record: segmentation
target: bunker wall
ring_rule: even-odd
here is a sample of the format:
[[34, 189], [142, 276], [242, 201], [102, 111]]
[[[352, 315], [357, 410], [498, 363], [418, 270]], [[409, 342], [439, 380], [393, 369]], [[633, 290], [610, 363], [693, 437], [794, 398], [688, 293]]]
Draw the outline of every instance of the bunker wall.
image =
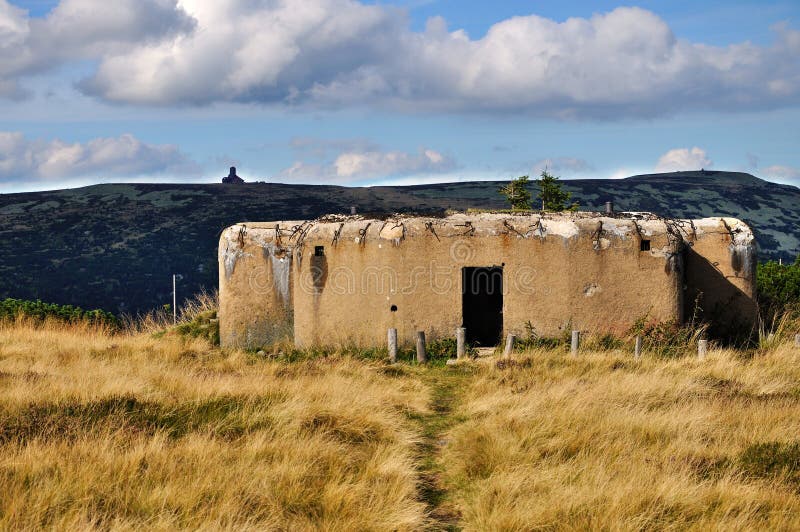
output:
[[746, 224], [734, 218], [707, 218], [699, 220], [684, 221], [679, 225], [687, 243], [685, 255], [686, 276], [685, 312], [688, 317], [695, 314], [711, 323], [716, 334], [727, 336], [740, 333], [748, 334], [756, 322], [758, 314], [756, 284], [757, 250], [752, 232]]
[[219, 299], [220, 335], [221, 345], [227, 347], [255, 348], [283, 341], [294, 341], [292, 298], [293, 271], [292, 266], [292, 254], [274, 242], [274, 238], [263, 238], [259, 231], [249, 232], [246, 225], [240, 224], [228, 228], [221, 234], [219, 245]]
[[503, 319], [505, 331], [526, 335], [529, 323], [539, 335], [553, 336], [570, 327], [589, 331], [622, 332], [644, 315], [659, 320], [675, 320], [680, 318], [682, 277], [678, 247], [660, 226], [641, 229], [651, 241], [651, 250], [641, 251], [640, 237], [632, 222], [610, 219], [581, 221], [565, 224], [543, 222], [543, 230], [532, 229], [529, 216], [514, 220], [479, 221], [480, 230], [472, 232], [464, 225], [436, 220], [404, 224], [402, 228], [369, 220], [343, 225], [333, 246], [333, 235], [339, 228], [320, 226], [310, 230], [303, 244], [307, 251], [320, 247], [323, 254], [300, 263], [294, 292], [295, 340], [299, 346], [348, 342], [371, 345], [383, 344], [387, 328], [397, 328], [400, 341], [411, 342], [416, 330], [424, 330], [429, 338], [450, 337], [462, 323], [462, 267], [503, 266]]
[[526, 335], [530, 324], [538, 335], [553, 336], [568, 328], [602, 332], [627, 330], [634, 321], [645, 316], [659, 320], [679, 319], [682, 308], [682, 267], [679, 242], [669, 235], [663, 222], [577, 216], [542, 219], [535, 216], [483, 215], [456, 215], [446, 219], [364, 220], [328, 223], [306, 222], [282, 222], [233, 226], [224, 232], [220, 241], [220, 322], [222, 343], [226, 346], [256, 347], [290, 338], [300, 345], [347, 343], [383, 345], [387, 328], [397, 328], [402, 342], [410, 342], [416, 330], [425, 330], [429, 338], [450, 337], [462, 323], [462, 267], [503, 267], [503, 323], [506, 331]]

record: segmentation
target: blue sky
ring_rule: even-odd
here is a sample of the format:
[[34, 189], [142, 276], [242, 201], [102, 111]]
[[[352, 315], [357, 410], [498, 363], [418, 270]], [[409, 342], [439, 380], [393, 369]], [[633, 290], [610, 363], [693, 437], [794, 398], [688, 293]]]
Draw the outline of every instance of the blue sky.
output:
[[196, 0], [60, 0], [0, 0], [0, 192], [56, 188], [112, 181], [215, 182], [235, 163], [245, 179], [350, 185], [508, 178], [549, 168], [564, 178], [616, 178], [643, 172], [701, 168], [747, 171], [776, 182], [800, 183], [800, 2], [639, 2], [634, 7], [608, 2], [469, 2], [449, 0], [374, 2], [347, 0], [219, 0], [211, 4]]

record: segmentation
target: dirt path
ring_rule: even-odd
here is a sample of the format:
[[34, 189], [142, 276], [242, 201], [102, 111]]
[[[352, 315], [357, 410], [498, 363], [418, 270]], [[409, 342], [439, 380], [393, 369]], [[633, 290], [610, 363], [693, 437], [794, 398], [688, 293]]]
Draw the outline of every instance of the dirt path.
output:
[[443, 470], [439, 459], [441, 451], [446, 444], [445, 433], [451, 428], [464, 420], [456, 414], [456, 408], [475, 369], [468, 366], [449, 366], [445, 367], [433, 367], [421, 369], [419, 376], [431, 391], [431, 412], [418, 418], [422, 440], [419, 446], [418, 465], [422, 482], [419, 498], [429, 506], [433, 530], [461, 530], [459, 512], [453, 501], [449, 500], [443, 477]]

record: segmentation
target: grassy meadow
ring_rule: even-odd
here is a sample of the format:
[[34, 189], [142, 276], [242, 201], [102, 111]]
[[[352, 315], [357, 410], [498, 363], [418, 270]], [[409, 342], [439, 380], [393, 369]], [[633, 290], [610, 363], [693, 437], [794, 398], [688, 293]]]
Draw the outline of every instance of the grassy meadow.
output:
[[800, 529], [800, 349], [780, 337], [752, 352], [714, 349], [703, 362], [690, 355], [666, 357], [648, 353], [635, 362], [628, 346], [583, 351], [574, 359], [561, 348], [530, 347], [507, 360], [485, 360], [452, 366], [390, 365], [380, 357], [332, 351], [303, 357], [219, 350], [202, 337], [146, 330], [115, 332], [96, 326], [19, 320], [0, 323], [0, 529], [182, 529], [361, 530], [720, 529]]

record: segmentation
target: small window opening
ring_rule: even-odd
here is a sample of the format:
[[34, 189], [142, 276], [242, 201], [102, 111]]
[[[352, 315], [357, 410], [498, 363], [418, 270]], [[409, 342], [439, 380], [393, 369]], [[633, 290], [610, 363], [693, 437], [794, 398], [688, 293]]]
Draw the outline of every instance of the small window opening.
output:
[[398, 309], [399, 308], [395, 305], [391, 305], [390, 310], [392, 312], [396, 312]]
[[651, 248], [651, 241], [649, 240], [641, 240], [640, 245], [640, 251], [649, 251]]
[[324, 256], [325, 254], [324, 250], [324, 246], [315, 246], [314, 251], [314, 255], [317, 256]]

